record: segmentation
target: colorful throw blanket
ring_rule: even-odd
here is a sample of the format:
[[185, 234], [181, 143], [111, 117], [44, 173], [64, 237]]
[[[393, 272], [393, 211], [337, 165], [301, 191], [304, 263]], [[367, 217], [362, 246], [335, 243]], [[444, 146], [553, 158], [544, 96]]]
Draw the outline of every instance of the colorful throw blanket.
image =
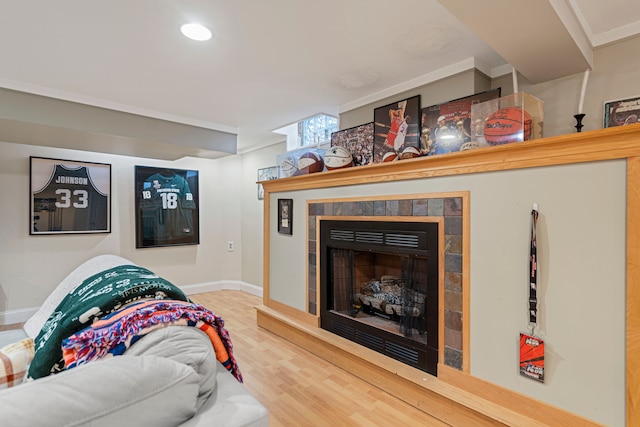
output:
[[61, 347], [62, 340], [90, 325], [94, 319], [111, 313], [132, 302], [145, 299], [167, 299], [189, 301], [187, 296], [177, 287], [146, 269], [132, 265], [122, 265], [101, 272], [87, 279], [64, 298], [50, 316], [35, 340], [35, 354], [27, 376], [34, 379], [64, 370], [64, 362]]
[[222, 318], [200, 305], [171, 300], [145, 301], [132, 304], [120, 310], [102, 318], [83, 330], [63, 340], [62, 345], [63, 355], [67, 369], [104, 358], [123, 354], [128, 348], [149, 332], [159, 328], [176, 325], [197, 327], [207, 334], [214, 348], [217, 360], [221, 362], [225, 368], [231, 372], [238, 381], [242, 383], [242, 377], [236, 361], [233, 355], [233, 347]]

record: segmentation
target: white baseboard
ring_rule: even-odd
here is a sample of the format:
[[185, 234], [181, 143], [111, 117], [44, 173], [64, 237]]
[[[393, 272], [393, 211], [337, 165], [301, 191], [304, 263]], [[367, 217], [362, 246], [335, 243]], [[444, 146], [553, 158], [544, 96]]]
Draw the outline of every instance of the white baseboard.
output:
[[8, 325], [26, 322], [26, 321], [36, 313], [39, 307], [32, 307], [30, 308], [21, 309], [15, 310], [11, 310], [0, 312], [0, 325]]
[[[214, 282], [206, 283], [182, 286], [180, 288], [185, 294], [190, 295], [221, 290], [239, 290], [262, 298], [263, 294], [263, 288], [255, 285], [240, 281], [218, 281]], [[7, 325], [26, 322], [32, 316], [36, 313], [39, 307], [32, 307], [23, 309], [0, 311], [0, 325]]]
[[182, 286], [179, 288], [188, 295], [223, 290], [239, 290], [259, 297], [263, 297], [263, 288], [255, 285], [240, 281], [230, 280], [232, 281], [221, 281], [198, 284]]

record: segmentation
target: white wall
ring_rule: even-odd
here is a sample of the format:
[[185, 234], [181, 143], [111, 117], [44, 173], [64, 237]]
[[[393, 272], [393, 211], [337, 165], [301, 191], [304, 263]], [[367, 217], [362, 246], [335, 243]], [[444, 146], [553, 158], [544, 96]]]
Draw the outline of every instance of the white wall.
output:
[[[594, 65], [588, 80], [584, 102], [584, 111], [585, 115], [582, 132], [603, 128], [604, 103], [613, 100], [640, 96], [640, 79], [638, 79], [638, 69], [640, 69], [640, 56], [631, 54], [640, 48], [640, 36], [597, 49], [594, 53]], [[574, 117], [577, 111], [584, 74], [579, 73], [574, 75], [533, 85], [521, 76], [518, 90], [530, 93], [544, 101], [544, 136], [553, 136], [576, 132], [576, 121]], [[503, 93], [512, 93], [512, 76], [508, 74], [492, 81], [492, 87], [503, 87]]]
[[286, 150], [284, 139], [282, 142], [242, 155], [242, 216], [241, 220], [242, 236], [241, 248], [242, 252], [242, 281], [259, 286], [263, 286], [263, 265], [264, 201], [257, 199], [257, 169], [276, 166], [276, 156]]
[[[39, 306], [56, 285], [72, 270], [84, 261], [98, 254], [117, 254], [151, 270], [180, 286], [241, 279], [241, 251], [226, 252], [227, 240], [241, 241], [242, 176], [241, 158], [237, 156], [216, 160], [185, 158], [173, 162], [19, 144], [0, 142], [0, 201], [0, 280], [0, 314]], [[29, 156], [36, 156], [112, 164], [112, 232], [108, 234], [64, 235], [29, 235]], [[134, 184], [134, 165], [170, 167], [199, 170], [200, 193], [200, 244], [192, 246], [135, 249]]]

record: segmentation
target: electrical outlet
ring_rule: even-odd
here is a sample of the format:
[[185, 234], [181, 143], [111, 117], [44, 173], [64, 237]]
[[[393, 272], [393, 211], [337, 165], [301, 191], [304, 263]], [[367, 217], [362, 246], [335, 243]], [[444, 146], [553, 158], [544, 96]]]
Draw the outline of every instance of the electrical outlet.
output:
[[229, 252], [233, 252], [234, 250], [234, 241], [228, 241], [227, 246], [227, 251]]

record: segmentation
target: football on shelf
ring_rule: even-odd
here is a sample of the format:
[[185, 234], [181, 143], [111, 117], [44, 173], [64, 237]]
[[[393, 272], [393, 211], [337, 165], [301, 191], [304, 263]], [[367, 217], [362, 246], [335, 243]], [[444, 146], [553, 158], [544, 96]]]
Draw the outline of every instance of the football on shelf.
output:
[[484, 126], [484, 135], [486, 142], [490, 145], [499, 145], [508, 143], [525, 141], [530, 139], [532, 131], [532, 120], [530, 114], [525, 110], [519, 107], [507, 107], [498, 110], [491, 114], [487, 119]]
[[297, 168], [301, 174], [308, 174], [320, 172], [324, 169], [324, 162], [321, 156], [318, 154], [310, 151], [305, 153], [301, 155], [298, 161]]
[[400, 159], [404, 159], [415, 158], [420, 156], [420, 153], [419, 149], [413, 146], [408, 146], [410, 147], [407, 147], [402, 151], [400, 155]]
[[325, 154], [324, 159], [324, 163], [327, 170], [332, 170], [346, 168], [353, 166], [353, 159], [351, 153], [345, 148], [341, 146], [334, 146], [329, 149]]
[[384, 162], [391, 162], [396, 160], [397, 158], [397, 153], [393, 151], [389, 151], [384, 154], [382, 160]]

